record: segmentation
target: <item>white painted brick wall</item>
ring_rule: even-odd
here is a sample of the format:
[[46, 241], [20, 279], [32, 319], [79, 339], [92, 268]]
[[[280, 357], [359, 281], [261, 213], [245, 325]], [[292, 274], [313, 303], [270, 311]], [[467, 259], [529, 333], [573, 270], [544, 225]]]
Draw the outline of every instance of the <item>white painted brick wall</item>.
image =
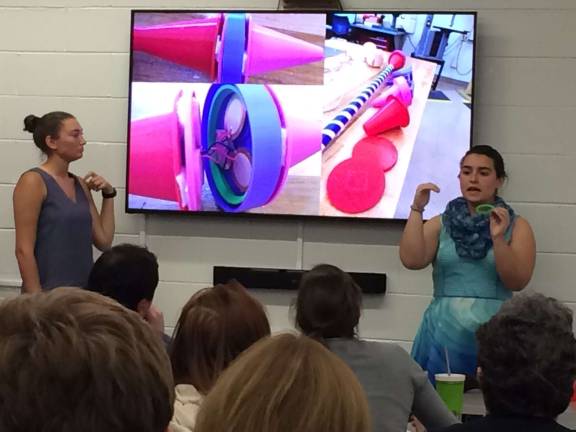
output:
[[[149, 247], [159, 256], [161, 279], [156, 301], [165, 314], [168, 328], [173, 328], [182, 305], [196, 291], [211, 284], [212, 265], [228, 265], [297, 268], [301, 258], [304, 269], [321, 262], [330, 262], [350, 271], [383, 271], [388, 273], [388, 294], [384, 297], [366, 297], [360, 333], [365, 337], [395, 341], [409, 349], [422, 313], [431, 298], [431, 270], [417, 272], [405, 270], [399, 262], [397, 246], [402, 227], [394, 223], [355, 223], [307, 221], [302, 224], [303, 246], [299, 251], [298, 234], [301, 228], [297, 221], [186, 217], [147, 217], [123, 214], [130, 8], [214, 8], [209, 0], [19, 0], [0, 0], [0, 152], [0, 264], [0, 285], [17, 285], [18, 272], [14, 254], [14, 237], [11, 194], [20, 173], [38, 163], [40, 157], [28, 134], [20, 129], [24, 115], [59, 109], [74, 112], [84, 126], [89, 144], [85, 157], [72, 167], [79, 174], [94, 168], [118, 186], [116, 242], [139, 242], [139, 232], [145, 230]], [[495, 145], [503, 151], [511, 178], [503, 194], [533, 224], [538, 242], [538, 261], [531, 288], [557, 297], [576, 309], [576, 231], [572, 228], [576, 217], [576, 43], [576, 0], [390, 0], [385, 3], [366, 0], [343, 0], [346, 8], [446, 9], [479, 10], [475, 122], [475, 143]], [[275, 332], [292, 326], [289, 312], [295, 293], [258, 291], [254, 293], [266, 306]], [[222, 7], [275, 9], [277, 0], [235, 1], [225, 0], [217, 2]], [[16, 288], [0, 287], [0, 298], [17, 294]]]

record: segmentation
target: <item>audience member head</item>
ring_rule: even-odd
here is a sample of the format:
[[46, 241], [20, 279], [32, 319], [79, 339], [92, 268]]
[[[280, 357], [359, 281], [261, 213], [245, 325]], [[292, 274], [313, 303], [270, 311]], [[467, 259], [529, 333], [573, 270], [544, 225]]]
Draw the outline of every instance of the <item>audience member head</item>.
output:
[[361, 290], [349, 274], [334, 266], [326, 264], [316, 266], [302, 276], [299, 286], [296, 307], [296, 325], [306, 335], [319, 338], [351, 338], [355, 336], [361, 312], [361, 303], [362, 295]]
[[114, 299], [127, 308], [138, 312], [141, 316], [145, 317], [152, 303], [153, 298], [159, 279], [157, 257], [146, 248], [130, 244], [122, 244], [113, 247], [102, 254], [95, 263], [89, 276], [87, 287], [90, 291], [94, 291]]
[[176, 384], [191, 384], [202, 394], [207, 393], [223, 370], [240, 354], [255, 342], [264, 337], [270, 335], [270, 326], [263, 306], [247, 292], [245, 288], [236, 281], [201, 290], [192, 297], [183, 308], [176, 327], [171, 349], [171, 361]]
[[491, 414], [530, 416], [554, 418], [566, 409], [570, 401], [573, 383], [576, 378], [576, 342], [572, 330], [572, 311], [555, 299], [538, 294], [522, 294], [514, 297], [503, 305], [499, 312], [477, 330], [478, 350], [479, 380], [487, 409]]
[[31, 114], [26, 116], [23, 121], [24, 123], [24, 130], [33, 134], [33, 139], [36, 146], [45, 154], [50, 154], [51, 150], [47, 143], [47, 138], [58, 139], [64, 121], [68, 119], [74, 119], [73, 115], [66, 112], [58, 111], [54, 111], [46, 114], [41, 117]]
[[94, 293], [74, 288], [58, 288], [49, 292], [22, 296], [4, 301], [0, 306], [0, 431], [5, 432], [111, 432], [164, 432], [173, 414], [173, 384], [168, 357], [159, 339], [140, 317], [112, 300]]
[[238, 358], [221, 376], [204, 401], [198, 415], [195, 432], [367, 432], [371, 431], [368, 404], [364, 393], [356, 377], [346, 364], [317, 341], [303, 335], [281, 334], [258, 342]]

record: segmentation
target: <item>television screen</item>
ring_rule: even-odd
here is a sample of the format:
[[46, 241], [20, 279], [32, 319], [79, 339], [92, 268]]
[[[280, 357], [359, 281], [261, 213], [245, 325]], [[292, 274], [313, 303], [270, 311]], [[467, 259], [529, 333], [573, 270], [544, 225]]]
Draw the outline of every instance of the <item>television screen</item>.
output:
[[326, 217], [351, 217], [377, 219], [406, 219], [417, 184], [432, 181], [442, 188], [426, 209], [426, 217], [440, 213], [449, 200], [459, 195], [457, 176], [461, 157], [471, 145], [472, 85], [474, 67], [475, 13], [411, 13], [387, 12], [335, 13], [152, 11], [132, 11], [126, 207], [129, 212], [241, 213]]

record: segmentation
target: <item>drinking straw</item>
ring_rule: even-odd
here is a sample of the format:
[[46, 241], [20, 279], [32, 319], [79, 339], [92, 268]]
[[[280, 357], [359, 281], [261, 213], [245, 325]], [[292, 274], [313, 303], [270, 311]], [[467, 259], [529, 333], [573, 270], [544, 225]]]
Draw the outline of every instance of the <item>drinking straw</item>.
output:
[[449, 357], [448, 350], [446, 346], [444, 346], [445, 359], [447, 368], [448, 375], [451, 375], [451, 370]]

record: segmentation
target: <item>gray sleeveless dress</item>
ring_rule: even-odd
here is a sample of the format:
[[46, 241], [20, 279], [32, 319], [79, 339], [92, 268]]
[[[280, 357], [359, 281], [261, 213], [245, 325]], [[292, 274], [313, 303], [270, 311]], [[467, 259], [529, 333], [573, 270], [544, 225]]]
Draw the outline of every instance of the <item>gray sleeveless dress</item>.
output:
[[68, 174], [74, 178], [76, 202], [72, 201], [65, 193], [52, 176], [38, 167], [31, 170], [41, 175], [47, 190], [47, 194], [41, 208], [37, 225], [35, 253], [42, 290], [48, 290], [61, 286], [85, 286], [93, 264], [92, 241], [92, 221], [88, 199], [76, 176]]

